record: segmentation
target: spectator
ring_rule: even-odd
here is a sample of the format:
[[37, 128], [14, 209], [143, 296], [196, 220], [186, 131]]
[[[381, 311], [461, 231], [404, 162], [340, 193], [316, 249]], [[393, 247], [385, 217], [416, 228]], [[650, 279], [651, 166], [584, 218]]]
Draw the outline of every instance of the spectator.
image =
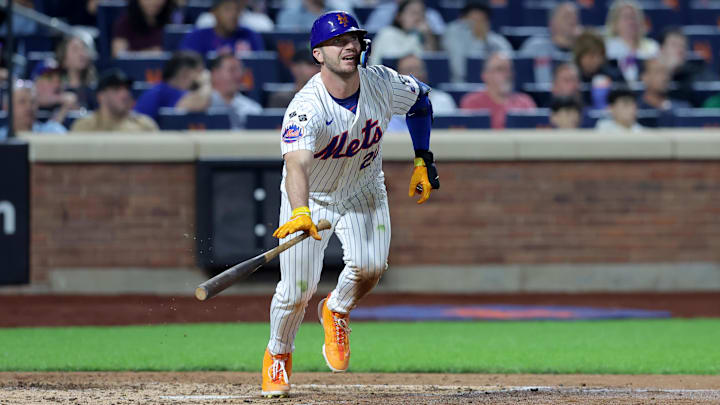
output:
[[607, 61], [604, 42], [601, 37], [590, 31], [584, 31], [577, 39], [573, 51], [573, 58], [574, 62], [578, 68], [580, 75], [581, 83], [586, 85], [592, 89], [584, 98], [584, 104], [596, 109], [605, 109], [607, 102], [607, 95], [613, 83], [624, 83], [624, 79], [620, 71], [614, 66]]
[[69, 111], [78, 108], [77, 101], [77, 96], [71, 92], [62, 91], [61, 70], [57, 62], [53, 59], [48, 59], [39, 63], [35, 68], [32, 75], [34, 82], [34, 101], [36, 104], [36, 111], [40, 112], [41, 118], [50, 118], [59, 123], [63, 123]]
[[512, 46], [504, 37], [490, 30], [491, 9], [485, 1], [477, 0], [469, 0], [460, 12], [460, 18], [449, 24], [442, 40], [444, 49], [448, 52], [451, 71], [453, 81], [461, 82], [466, 80], [466, 60], [470, 56], [486, 58], [493, 53], [498, 52], [512, 53]]
[[179, 48], [196, 51], [203, 56], [212, 51], [220, 53], [234, 53], [264, 50], [263, 41], [259, 34], [247, 28], [238, 26], [237, 22], [241, 12], [241, 6], [238, 0], [213, 0], [211, 10], [216, 22], [215, 27], [196, 29], [186, 35]]
[[630, 83], [639, 80], [640, 65], [638, 61], [655, 57], [659, 51], [659, 47], [656, 41], [646, 37], [646, 29], [645, 18], [642, 8], [633, 0], [616, 0], [611, 4], [608, 14], [606, 25], [607, 34], [606, 43], [607, 59], [616, 60], [620, 69], [626, 81]]
[[608, 97], [608, 101], [610, 108], [610, 117], [598, 120], [596, 124], [596, 130], [608, 133], [618, 133], [631, 132], [635, 133], [642, 132], [644, 128], [637, 123], [637, 106], [635, 96], [632, 91], [624, 87], [620, 87], [611, 91]]
[[196, 52], [188, 51], [179, 51], [174, 54], [170, 60], [163, 66], [162, 81], [141, 95], [137, 101], [134, 111], [150, 116], [157, 122], [160, 107], [172, 107], [189, 111], [205, 111], [209, 106], [212, 89], [210, 83], [209, 72], [204, 69], [202, 58]]
[[121, 69], [112, 69], [104, 72], [98, 83], [97, 92], [98, 107], [95, 112], [74, 122], [71, 129], [72, 132], [146, 132], [159, 131], [156, 123], [148, 116], [132, 111], [133, 101], [130, 91], [132, 82]]
[[419, 55], [424, 51], [436, 51], [438, 47], [437, 39], [430, 29], [425, 18], [425, 8], [423, 0], [405, 0], [400, 3], [392, 25], [382, 28], [373, 39], [373, 46], [369, 63], [373, 65], [381, 64], [384, 57], [394, 58], [409, 54]]
[[316, 74], [320, 72], [320, 65], [316, 64], [309, 50], [305, 49], [300, 49], [295, 52], [290, 64], [290, 70], [294, 79], [294, 89], [287, 91], [277, 92], [270, 94], [267, 104], [268, 108], [286, 108], [296, 93]]
[[[365, 29], [369, 32], [378, 32], [383, 28], [392, 24], [393, 16], [395, 16], [399, 5], [403, 0], [391, 0], [380, 2], [369, 15], [365, 24]], [[439, 36], [445, 33], [446, 25], [442, 16], [437, 10], [430, 8], [425, 8], [425, 19], [434, 34]]]
[[214, 59], [210, 65], [212, 92], [210, 108], [217, 109], [224, 109], [228, 111], [232, 129], [240, 129], [245, 128], [247, 114], [261, 114], [263, 109], [260, 104], [240, 93], [242, 78], [242, 67], [240, 62], [234, 55], [228, 54], [223, 54]]
[[660, 59], [669, 70], [671, 75], [671, 81], [675, 83], [677, 88], [671, 93], [678, 99], [686, 101], [697, 107], [701, 105], [703, 101], [693, 89], [693, 83], [699, 82], [714, 81], [718, 79], [716, 74], [712, 72], [704, 61], [698, 60], [692, 62], [688, 60], [688, 39], [679, 27], [670, 27], [663, 32], [661, 39], [661, 46], [659, 56]]
[[565, 61], [571, 59], [571, 53], [575, 40], [581, 31], [577, 7], [573, 2], [565, 1], [555, 6], [548, 20], [550, 36], [541, 35], [528, 38], [523, 44], [519, 52], [522, 56], [534, 58], [535, 62], [534, 76], [537, 83], [547, 83], [551, 81], [551, 68], [554, 61]]
[[567, 62], [557, 66], [554, 70], [551, 92], [553, 98], [562, 97], [568, 97], [576, 99], [581, 106], [582, 104], [582, 96], [580, 86], [580, 81], [579, 72], [576, 66], [573, 63]]
[[513, 67], [509, 55], [501, 52], [497, 52], [490, 55], [483, 67], [482, 79], [485, 84], [486, 89], [478, 92], [467, 94], [461, 99], [460, 108], [467, 110], [473, 110], [484, 109], [489, 110], [491, 117], [491, 127], [496, 130], [505, 128], [507, 110], [532, 110], [536, 108], [534, 101], [526, 94], [513, 92]]
[[[299, 7], [285, 7], [281, 9], [276, 18], [276, 25], [278, 29], [287, 30], [297, 30], [308, 31], [312, 26], [316, 18], [324, 13], [333, 10], [327, 5], [325, 0], [301, 0]], [[352, 14], [352, 10], [345, 9], [346, 12]]]
[[[36, 121], [36, 115], [37, 105], [35, 102], [34, 91], [32, 83], [27, 81], [17, 80], [13, 86], [13, 128], [15, 132], [28, 131], [36, 133], [65, 133], [66, 129], [60, 122], [53, 119], [43, 122]], [[8, 127], [0, 127], [0, 140], [6, 139], [8, 135]], [[5, 94], [3, 106], [6, 111], [8, 103], [7, 96]]]
[[150, 51], [161, 52], [163, 48], [164, 26], [169, 23], [174, 9], [174, 4], [172, 0], [130, 0], [127, 7], [127, 11], [116, 20], [113, 31], [112, 54], [116, 57], [125, 52]]
[[[256, 32], [272, 32], [274, 29], [274, 23], [270, 17], [263, 13], [251, 10], [248, 6], [248, 0], [238, 0], [240, 7], [240, 14], [238, 18], [237, 25], [241, 27], [245, 27]], [[216, 20], [214, 14], [210, 12], [205, 12], [200, 14], [195, 22], [195, 28], [210, 28], [216, 26]]]
[[613, 83], [624, 83], [625, 81], [620, 71], [607, 60], [605, 44], [600, 36], [590, 31], [584, 31], [577, 39], [573, 51], [573, 60], [579, 70], [581, 82], [590, 85], [595, 77], [601, 75], [608, 77]]
[[90, 108], [92, 97], [92, 89], [96, 83], [96, 72], [92, 57], [93, 52], [79, 37], [73, 36], [65, 37], [56, 50], [56, 57], [59, 63], [62, 73], [62, 86], [65, 91], [73, 92], [77, 97], [79, 107]]
[[639, 109], [653, 109], [662, 112], [668, 112], [680, 108], [691, 108], [691, 105], [686, 101], [670, 99], [668, 96], [668, 89], [670, 82], [670, 73], [668, 68], [658, 58], [645, 61], [645, 68], [642, 75], [642, 79], [645, 89], [639, 101], [638, 106]]
[[[412, 54], [404, 57], [398, 60], [397, 69], [398, 72], [405, 75], [412, 75], [421, 81], [429, 85], [434, 85], [429, 80], [425, 62], [420, 58]], [[452, 96], [445, 92], [434, 87], [430, 93], [429, 98], [432, 104], [434, 114], [449, 114], [457, 111], [457, 106]]]
[[[398, 60], [397, 69], [398, 73], [406, 75], [411, 75], [423, 82], [431, 86], [424, 61], [415, 55], [411, 54]], [[457, 111], [456, 103], [451, 95], [441, 90], [433, 88], [430, 93], [429, 97], [433, 110], [433, 114], [451, 114]], [[388, 126], [388, 130], [394, 132], [408, 132], [405, 116], [394, 115], [391, 120]]]
[[550, 121], [553, 128], [560, 129], [575, 129], [580, 128], [582, 110], [582, 106], [576, 97], [556, 97], [552, 99], [550, 107], [551, 112], [550, 117]]
[[573, 2], [565, 1], [556, 5], [550, 15], [549, 22], [549, 28], [550, 36], [534, 36], [527, 39], [523, 44], [519, 52], [522, 56], [539, 57], [544, 57], [559, 60], [566, 60], [570, 59], [573, 46], [576, 38], [581, 32], [577, 7]]

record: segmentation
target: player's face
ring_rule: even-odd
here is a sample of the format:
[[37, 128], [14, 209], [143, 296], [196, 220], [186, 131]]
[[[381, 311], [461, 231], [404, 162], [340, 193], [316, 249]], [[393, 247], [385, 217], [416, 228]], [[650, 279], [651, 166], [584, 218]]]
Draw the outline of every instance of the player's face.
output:
[[347, 33], [326, 41], [324, 45], [318, 48], [322, 57], [319, 60], [325, 68], [338, 75], [343, 76], [354, 74], [357, 70], [357, 66], [359, 63], [361, 48], [359, 38], [357, 34]]

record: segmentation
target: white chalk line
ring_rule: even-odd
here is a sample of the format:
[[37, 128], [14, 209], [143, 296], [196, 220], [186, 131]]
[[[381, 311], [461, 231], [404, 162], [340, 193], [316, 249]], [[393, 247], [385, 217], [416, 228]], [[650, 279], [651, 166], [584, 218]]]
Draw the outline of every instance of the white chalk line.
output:
[[[327, 384], [301, 384], [292, 386], [292, 392], [323, 389], [331, 391], [339, 391], [351, 388], [384, 391], [394, 390], [413, 391], [426, 391], [430, 389], [441, 391], [473, 391], [496, 392], [519, 392], [536, 391], [549, 392], [553, 391], [585, 393], [628, 394], [657, 393], [670, 394], [720, 394], [720, 390], [712, 389], [670, 389], [648, 388], [639, 389], [621, 388], [562, 387], [554, 386], [509, 386], [505, 387], [497, 386], [453, 386], [431, 385], [390, 385], [378, 384], [374, 385], [358, 384], [331, 385]], [[259, 398], [260, 394], [255, 395], [183, 395], [159, 396], [164, 400], [186, 401], [195, 400], [199, 401], [204, 400], [245, 399]], [[427, 395], [445, 395], [442, 393], [426, 392]]]
[[235, 399], [239, 399], [258, 398], [260, 394], [256, 395], [182, 395], [162, 396], [158, 398], [165, 400], [175, 400], [179, 401], [196, 400], [214, 400]]

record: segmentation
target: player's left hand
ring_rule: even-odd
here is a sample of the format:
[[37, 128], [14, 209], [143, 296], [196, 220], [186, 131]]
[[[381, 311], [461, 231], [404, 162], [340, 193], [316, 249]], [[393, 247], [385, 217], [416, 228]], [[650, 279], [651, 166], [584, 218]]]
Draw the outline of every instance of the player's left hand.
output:
[[421, 195], [417, 203], [421, 204], [429, 199], [432, 189], [439, 189], [440, 185], [436, 167], [434, 163], [432, 152], [428, 151], [416, 150], [415, 167], [411, 178], [409, 190], [409, 198], [417, 194]]

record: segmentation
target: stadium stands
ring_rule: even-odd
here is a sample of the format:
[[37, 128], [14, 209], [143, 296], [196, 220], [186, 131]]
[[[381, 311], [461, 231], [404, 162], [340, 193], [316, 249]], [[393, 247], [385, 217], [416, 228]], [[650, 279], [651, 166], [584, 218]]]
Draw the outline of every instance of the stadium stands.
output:
[[[124, 12], [129, 0], [101, 0], [97, 10], [96, 67], [99, 72], [110, 67], [120, 68], [134, 81], [132, 92], [134, 99], [161, 79], [163, 65], [177, 48], [185, 35], [192, 30], [197, 17], [210, 8], [213, 0], [188, 0], [175, 22], [165, 27], [163, 42], [165, 53], [153, 55], [129, 53], [114, 59], [110, 52], [114, 21]], [[692, 64], [699, 66], [705, 64], [716, 77], [720, 70], [720, 2], [708, 0], [673, 1], [669, 0], [640, 0], [652, 38], [657, 39], [664, 28], [670, 26], [681, 26], [688, 39]], [[288, 31], [279, 27], [275, 31], [261, 33], [268, 51], [239, 54], [245, 68], [242, 78], [243, 93], [262, 104], [266, 102], [271, 92], [293, 90], [293, 78], [288, 67], [295, 50], [308, 46], [308, 31]], [[492, 29], [505, 36], [517, 51], [529, 37], [549, 35], [547, 18], [559, 1], [553, 0], [490, 0], [492, 11]], [[467, 58], [467, 83], [451, 83], [447, 52], [439, 51], [421, 55], [426, 65], [430, 84], [450, 94], [458, 104], [465, 94], [484, 88], [482, 81], [483, 58]], [[551, 70], [560, 61], [552, 61], [547, 58], [530, 58], [516, 53], [513, 58], [515, 89], [529, 94], [539, 107], [548, 107], [551, 97], [551, 85], [541, 81], [540, 69]], [[719, 125], [718, 111], [712, 110], [688, 109], [662, 114], [652, 111], [639, 111], [639, 122], [648, 127], [683, 126], [705, 127]], [[20, 75], [28, 79], [36, 64], [54, 55], [59, 36], [41, 30], [38, 34], [19, 36], [15, 48], [25, 59]], [[161, 116], [160, 128], [184, 129], [193, 128], [221, 129], [230, 124], [218, 114], [185, 114], [170, 112]], [[613, 0], [586, 0], [577, 2], [581, 22], [585, 27], [604, 28], [608, 9]], [[462, 114], [450, 116], [436, 116], [434, 128], [489, 128], [486, 114]], [[541, 108], [535, 111], [508, 114], [507, 128], [536, 128], [549, 126], [548, 111]], [[425, 2], [427, 6], [436, 9], [448, 24], [458, 18], [466, 0], [434, 0]], [[282, 111], [270, 110], [248, 117], [248, 127], [255, 129], [276, 129], [282, 124]], [[720, 81], [692, 83], [692, 105], [699, 106], [708, 98], [720, 93]], [[583, 126], [591, 128], [603, 112], [589, 111], [584, 114]], [[367, 20], [374, 7], [358, 6], [353, 11], [362, 23]], [[266, 8], [268, 16], [274, 18], [280, 7], [279, 3], [267, 3]], [[385, 59], [384, 64], [395, 68], [398, 59]], [[676, 84], [670, 84], [671, 97], [681, 90]], [[36, 0], [36, 10], [43, 12], [43, 0]], [[639, 95], [643, 88], [632, 82], [632, 89]], [[589, 88], [583, 88], [583, 94], [588, 95]], [[711, 76], [701, 80], [716, 80]]]
[[97, 47], [100, 60], [99, 61], [102, 66], [112, 57], [111, 47], [113, 26], [114, 22], [124, 11], [128, 3], [123, 0], [105, 0], [100, 2], [97, 8], [97, 17], [99, 33], [99, 37], [97, 40]]
[[158, 124], [161, 130], [227, 130], [231, 129], [229, 116], [226, 111], [217, 111], [209, 110], [204, 113], [191, 113], [171, 108], [161, 108], [159, 115]]
[[142, 82], [155, 83], [162, 81], [162, 70], [163, 66], [171, 56], [170, 52], [152, 56], [148, 56], [144, 54], [133, 55], [129, 53], [111, 60], [110, 66], [118, 68], [125, 72], [133, 81], [138, 81]]
[[676, 111], [673, 117], [671, 126], [678, 127], [709, 127], [716, 128], [720, 127], [720, 109], [682, 109], [677, 111]]
[[247, 116], [246, 127], [248, 129], [264, 130], [279, 129], [282, 125], [284, 113], [284, 109], [265, 109], [262, 114], [251, 114]]
[[192, 31], [193, 27], [191, 24], [171, 24], [166, 26], [164, 30], [163, 42], [163, 46], [166, 51], [174, 51], [178, 49], [182, 40], [186, 34]]
[[[422, 58], [426, 66], [428, 77], [430, 84], [444, 83], [450, 81], [450, 77], [448, 57], [445, 52], [428, 52], [422, 55]], [[396, 69], [399, 58], [383, 58], [383, 65]]]
[[436, 129], [490, 129], [490, 116], [488, 112], [478, 111], [476, 112], [460, 112], [453, 114], [434, 115], [433, 128]]
[[551, 127], [549, 119], [550, 112], [549, 109], [539, 108], [533, 111], [514, 111], [508, 112], [506, 120], [506, 129], [524, 129], [547, 128]]

